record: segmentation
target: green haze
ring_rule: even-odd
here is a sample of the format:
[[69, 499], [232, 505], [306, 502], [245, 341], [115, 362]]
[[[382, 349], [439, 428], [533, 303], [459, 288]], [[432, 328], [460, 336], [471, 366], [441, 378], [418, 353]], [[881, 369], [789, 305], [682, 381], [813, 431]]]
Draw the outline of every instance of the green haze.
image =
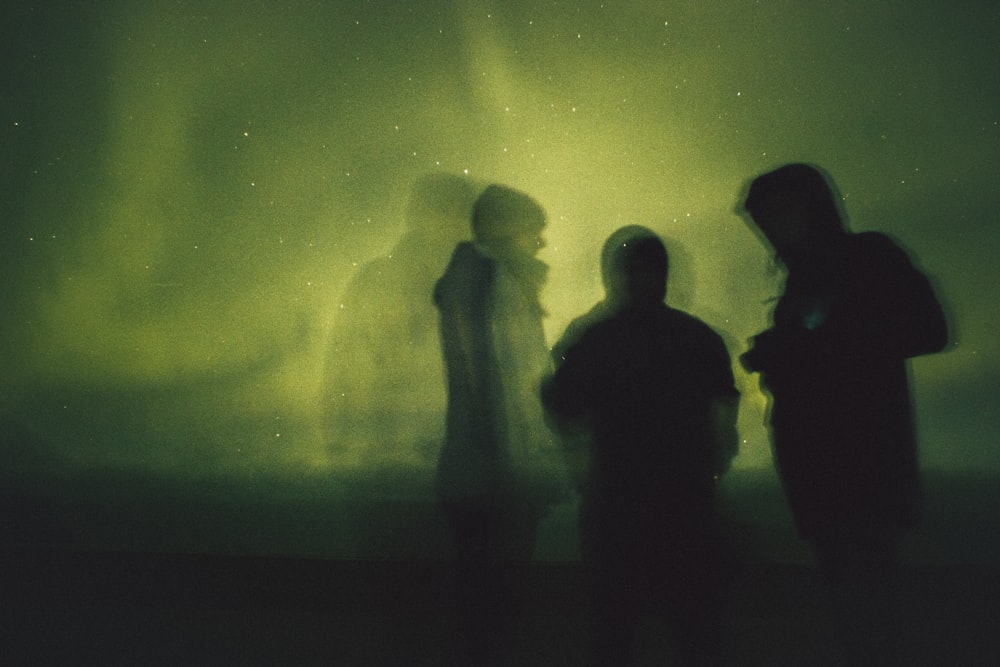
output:
[[[668, 298], [721, 329], [735, 356], [766, 322], [781, 277], [734, 209], [747, 178], [783, 162], [805, 160], [821, 164], [837, 178], [853, 227], [895, 234], [935, 279], [953, 320], [956, 340], [950, 352], [914, 362], [924, 462], [931, 467], [995, 471], [1000, 352], [996, 303], [1000, 151], [999, 10], [989, 3], [715, 2], [659, 2], [112, 2], [54, 8], [14, 0], [3, 9], [0, 121], [0, 278], [3, 282], [0, 399], [9, 474], [122, 468], [181, 475], [321, 472], [359, 463], [327, 440], [323, 423], [330, 378], [366, 372], [329, 353], [349, 282], [368, 261], [391, 252], [402, 235], [411, 187], [421, 175], [441, 171], [531, 192], [548, 210], [546, 326], [550, 343], [601, 295], [597, 259], [603, 238], [622, 224], [646, 224], [669, 239], [679, 260]], [[736, 469], [770, 466], [762, 397], [753, 378], [741, 373], [743, 450]], [[402, 326], [386, 295], [371, 294], [374, 325], [386, 331]], [[394, 413], [373, 392], [370, 402], [387, 421]], [[436, 420], [441, 405], [429, 399], [423, 419]], [[432, 461], [405, 451], [390, 462]]]

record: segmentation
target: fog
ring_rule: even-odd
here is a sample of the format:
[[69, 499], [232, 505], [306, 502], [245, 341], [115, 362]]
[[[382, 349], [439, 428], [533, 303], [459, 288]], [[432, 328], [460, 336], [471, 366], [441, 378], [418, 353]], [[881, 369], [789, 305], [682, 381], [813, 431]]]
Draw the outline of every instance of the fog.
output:
[[[448, 173], [475, 189], [497, 181], [528, 192], [546, 208], [549, 222], [541, 258], [552, 267], [543, 297], [549, 342], [602, 295], [597, 260], [603, 239], [623, 224], [643, 224], [665, 236], [675, 262], [667, 298], [723, 332], [734, 358], [766, 323], [782, 276], [735, 209], [748, 178], [782, 163], [803, 160], [823, 165], [837, 180], [853, 229], [887, 231], [930, 273], [951, 318], [954, 340], [946, 353], [912, 362], [924, 469], [997, 476], [1000, 346], [996, 303], [1000, 144], [998, 9], [987, 3], [734, 2], [711, 6], [691, 0], [677, 3], [445, 2], [402, 3], [114, 2], [55, 8], [14, 1], [3, 10], [0, 153], [0, 273], [3, 320], [0, 338], [0, 419], [7, 480], [71, 480], [106, 472], [122, 479], [198, 480], [359, 479], [374, 473], [386, 495], [400, 470], [432, 468], [443, 414], [443, 380], [429, 289], [462, 229], [461, 216], [444, 212], [432, 239], [413, 240], [421, 177]], [[739, 367], [741, 450], [733, 472], [770, 470], [764, 395]]]

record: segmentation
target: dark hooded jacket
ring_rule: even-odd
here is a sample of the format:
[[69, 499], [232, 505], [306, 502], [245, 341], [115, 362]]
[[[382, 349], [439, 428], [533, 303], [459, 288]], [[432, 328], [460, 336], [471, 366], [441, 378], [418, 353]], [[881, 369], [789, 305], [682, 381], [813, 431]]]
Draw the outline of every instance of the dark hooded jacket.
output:
[[744, 357], [745, 366], [762, 374], [762, 382], [773, 398], [770, 417], [776, 463], [798, 528], [804, 537], [813, 538], [821, 531], [861, 525], [909, 527], [918, 516], [918, 466], [906, 359], [944, 349], [947, 337], [944, 315], [927, 278], [916, 270], [903, 250], [884, 235], [876, 233], [845, 234], [820, 265], [789, 271], [783, 295], [775, 308], [773, 327], [755, 338], [753, 347]]

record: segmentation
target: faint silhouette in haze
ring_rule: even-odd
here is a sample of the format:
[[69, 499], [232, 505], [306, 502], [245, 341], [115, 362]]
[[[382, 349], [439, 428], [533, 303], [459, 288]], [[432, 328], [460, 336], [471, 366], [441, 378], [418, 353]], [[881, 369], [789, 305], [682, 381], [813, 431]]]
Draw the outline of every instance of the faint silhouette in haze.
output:
[[522, 603], [524, 564], [532, 559], [538, 523], [548, 506], [562, 500], [566, 494], [553, 436], [544, 421], [537, 391], [542, 378], [551, 367], [542, 324], [543, 311], [538, 298], [549, 268], [537, 258], [546, 221], [543, 209], [527, 195], [503, 186], [490, 185], [476, 201], [472, 218], [474, 241], [457, 244], [447, 269], [434, 288], [434, 300], [440, 312], [440, 330], [447, 376], [448, 397], [445, 440], [440, 453], [437, 486], [442, 508], [453, 535], [462, 613], [460, 664], [488, 665], [503, 662], [511, 648]]
[[456, 243], [470, 236], [469, 221], [477, 192], [470, 180], [445, 173], [432, 173], [416, 180], [406, 209], [404, 234], [389, 253], [364, 265], [348, 284], [333, 323], [327, 349], [324, 395], [325, 438], [332, 455], [346, 462], [368, 466], [400, 463], [432, 465], [443, 437], [443, 418], [446, 398], [435, 308], [429, 296]]

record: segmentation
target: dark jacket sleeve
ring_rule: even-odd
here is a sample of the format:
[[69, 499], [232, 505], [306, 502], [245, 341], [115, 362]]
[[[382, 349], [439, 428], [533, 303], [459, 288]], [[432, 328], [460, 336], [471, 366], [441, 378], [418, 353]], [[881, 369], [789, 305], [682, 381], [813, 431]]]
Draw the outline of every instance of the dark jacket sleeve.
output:
[[582, 362], [579, 348], [582, 346], [578, 343], [559, 356], [562, 362], [558, 367], [554, 375], [546, 379], [542, 384], [542, 402], [547, 413], [558, 421], [572, 421], [588, 414], [590, 405], [588, 390], [595, 382], [591, 376], [593, 368]]
[[928, 278], [916, 268], [903, 250], [882, 234], [869, 233], [858, 235], [860, 262], [872, 268], [873, 279], [868, 282], [874, 293], [875, 307], [879, 312], [871, 312], [869, 328], [864, 332], [870, 347], [887, 353], [891, 351], [903, 359], [942, 351], [947, 344], [948, 334], [946, 321], [942, 307]]

